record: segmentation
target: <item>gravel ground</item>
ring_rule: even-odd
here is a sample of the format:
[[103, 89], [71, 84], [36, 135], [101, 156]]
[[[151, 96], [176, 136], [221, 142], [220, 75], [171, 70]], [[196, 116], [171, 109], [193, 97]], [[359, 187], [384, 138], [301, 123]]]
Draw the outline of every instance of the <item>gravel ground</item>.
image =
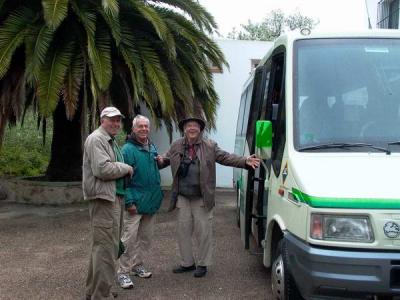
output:
[[[86, 205], [75, 205], [59, 207], [23, 205], [0, 200], [0, 299], [83, 299], [84, 285], [87, 270], [89, 247], [89, 219]], [[151, 279], [134, 278], [134, 289], [126, 290], [115, 287], [119, 295], [117, 299], [270, 299], [269, 283], [270, 279], [269, 271], [262, 266], [262, 255], [255, 255], [245, 250], [240, 239], [239, 230], [235, 224], [235, 198], [233, 193], [219, 192], [217, 196], [217, 205], [214, 215], [214, 232], [215, 240], [214, 265], [210, 267], [207, 276], [203, 278], [194, 278], [192, 274], [174, 274], [170, 271], [178, 262], [177, 255], [175, 213], [165, 213], [165, 204], [157, 217], [153, 247], [145, 265], [154, 273]]]

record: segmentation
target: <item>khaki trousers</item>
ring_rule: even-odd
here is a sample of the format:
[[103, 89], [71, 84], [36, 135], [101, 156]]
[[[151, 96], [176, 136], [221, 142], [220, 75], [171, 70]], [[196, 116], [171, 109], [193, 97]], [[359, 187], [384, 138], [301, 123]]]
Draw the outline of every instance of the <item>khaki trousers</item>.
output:
[[91, 234], [92, 238], [91, 245], [91, 250], [88, 273], [86, 283], [86, 296], [92, 299], [113, 299], [111, 292], [111, 288], [115, 280], [116, 262], [118, 253], [122, 215], [121, 202], [124, 200], [116, 196], [115, 202], [101, 199], [89, 200], [89, 212], [91, 224]]
[[197, 265], [204, 266], [209, 266], [212, 262], [212, 250], [213, 252], [212, 230], [213, 210], [207, 210], [204, 206], [202, 197], [198, 197], [189, 199], [179, 194], [177, 203], [178, 215], [177, 229], [178, 237], [178, 243], [181, 259], [180, 265], [185, 267], [192, 266], [195, 262], [192, 244], [192, 236], [194, 236], [198, 245], [198, 254]]
[[121, 240], [125, 247], [125, 252], [121, 256], [119, 260], [119, 267], [117, 273], [120, 274], [128, 274], [136, 266], [143, 265], [143, 259], [150, 249], [152, 240], [155, 217], [154, 215], [144, 215], [138, 214], [132, 215], [125, 211], [124, 218], [124, 227]]

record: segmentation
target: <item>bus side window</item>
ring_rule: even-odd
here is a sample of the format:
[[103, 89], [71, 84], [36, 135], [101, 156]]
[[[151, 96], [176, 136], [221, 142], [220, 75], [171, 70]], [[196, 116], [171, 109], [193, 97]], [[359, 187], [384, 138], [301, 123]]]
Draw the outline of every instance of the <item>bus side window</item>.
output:
[[273, 145], [272, 156], [273, 168], [276, 176], [279, 177], [281, 167], [284, 150], [286, 142], [286, 128], [285, 124], [286, 120], [285, 105], [284, 101], [280, 104], [280, 109], [276, 123], [276, 128], [274, 136]]
[[282, 54], [274, 58], [273, 65], [273, 85], [271, 88], [271, 115], [270, 115], [273, 125], [273, 132], [272, 155], [272, 163], [275, 175], [278, 177], [280, 173], [281, 165], [285, 146], [286, 142], [286, 128], [285, 124], [286, 120], [285, 104], [284, 75], [284, 55]]
[[271, 80], [271, 61], [270, 59], [266, 62], [265, 69], [265, 77], [263, 87], [263, 94], [261, 107], [261, 111], [260, 120], [266, 120], [267, 118], [268, 102], [268, 98], [269, 88]]

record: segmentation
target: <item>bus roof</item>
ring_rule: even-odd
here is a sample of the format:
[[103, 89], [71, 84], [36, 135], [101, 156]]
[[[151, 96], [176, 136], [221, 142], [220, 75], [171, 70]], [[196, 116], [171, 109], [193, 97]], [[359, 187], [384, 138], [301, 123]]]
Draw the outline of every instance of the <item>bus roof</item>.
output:
[[289, 45], [293, 44], [296, 40], [315, 39], [342, 38], [400, 38], [400, 31], [397, 29], [370, 29], [355, 31], [323, 31], [303, 29], [304, 30], [296, 30], [285, 33], [281, 35], [276, 39], [274, 40], [274, 44], [266, 54], [261, 61], [259, 65], [263, 65], [268, 58], [271, 54], [278, 46], [283, 45]]

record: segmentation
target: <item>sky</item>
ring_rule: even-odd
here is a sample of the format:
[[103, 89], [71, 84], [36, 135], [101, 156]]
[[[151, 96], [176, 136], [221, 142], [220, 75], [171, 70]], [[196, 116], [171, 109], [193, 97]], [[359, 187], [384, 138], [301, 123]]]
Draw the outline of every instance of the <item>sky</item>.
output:
[[253, 22], [259, 22], [268, 15], [271, 10], [280, 9], [286, 14], [291, 14], [298, 11], [303, 15], [311, 17], [319, 20], [318, 29], [325, 30], [351, 30], [364, 29], [368, 28], [368, 24], [366, 4], [367, 3], [369, 12], [371, 17], [371, 23], [376, 24], [375, 19], [377, 0], [278, 0], [246, 0], [242, 1], [224, 0], [198, 0], [214, 17], [218, 25], [220, 34], [224, 36], [235, 26], [237, 30], [241, 29], [240, 24], [247, 24], [249, 19]]

